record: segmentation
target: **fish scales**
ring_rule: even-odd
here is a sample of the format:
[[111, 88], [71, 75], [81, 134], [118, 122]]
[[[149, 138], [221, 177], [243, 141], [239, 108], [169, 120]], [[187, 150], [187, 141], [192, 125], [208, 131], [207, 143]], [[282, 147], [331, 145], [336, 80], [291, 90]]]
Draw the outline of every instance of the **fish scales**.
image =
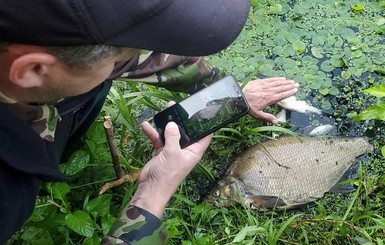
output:
[[270, 140], [254, 146], [246, 150], [238, 156], [225, 173], [223, 178], [235, 178], [243, 187], [245, 202], [253, 202], [247, 199], [251, 196], [273, 196], [278, 197], [283, 200], [287, 207], [294, 206], [313, 201], [321, 197], [335, 185], [359, 155], [372, 151], [372, 147], [364, 137], [300, 137], [300, 139], [293, 137], [282, 137], [277, 140]]

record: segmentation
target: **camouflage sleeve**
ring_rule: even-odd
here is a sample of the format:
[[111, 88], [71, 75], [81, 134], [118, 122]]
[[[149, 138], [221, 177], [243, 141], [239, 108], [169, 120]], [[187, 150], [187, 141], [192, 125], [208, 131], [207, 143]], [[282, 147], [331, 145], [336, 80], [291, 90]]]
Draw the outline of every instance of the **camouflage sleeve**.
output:
[[131, 205], [126, 209], [123, 212], [119, 220], [115, 222], [113, 226], [110, 230], [109, 235], [102, 240], [101, 245], [125, 245], [129, 244], [136, 245], [144, 245], [153, 244], [151, 245], [165, 244], [167, 237], [167, 230], [160, 220], [157, 217], [143, 209]]
[[143, 51], [139, 53], [127, 63], [125, 67], [121, 65], [121, 70], [124, 70], [116, 80], [143, 82], [157, 86], [163, 87], [170, 90], [189, 93], [193, 93], [212, 82], [221, 78], [224, 74], [214, 67], [203, 57], [192, 57], [180, 56], [148, 51]]

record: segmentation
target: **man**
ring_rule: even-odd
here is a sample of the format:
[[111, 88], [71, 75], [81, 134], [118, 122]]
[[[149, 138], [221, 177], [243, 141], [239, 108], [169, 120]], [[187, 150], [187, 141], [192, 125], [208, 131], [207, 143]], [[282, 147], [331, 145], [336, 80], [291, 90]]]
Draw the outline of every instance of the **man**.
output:
[[[154, 85], [191, 92], [219, 78], [219, 73], [202, 58], [197, 56], [212, 54], [228, 46], [240, 32], [248, 15], [249, 0], [212, 0], [209, 5], [203, 0], [192, 1], [182, 0], [143, 0], [139, 1], [119, 0], [110, 1], [58, 0], [17, 1], [1, 0], [0, 19], [0, 109], [2, 117], [0, 121], [0, 228], [0, 244], [6, 242], [13, 233], [18, 230], [32, 212], [39, 188], [43, 181], [62, 181], [66, 179], [57, 166], [72, 152], [73, 148], [97, 116], [108, 92], [113, 78], [120, 77], [131, 81], [158, 82]], [[156, 131], [146, 122], [141, 125], [157, 151], [157, 155], [145, 165], [138, 180], [138, 188], [121, 217], [111, 230], [110, 235], [103, 240], [103, 244], [152, 244], [164, 242], [166, 237], [160, 218], [167, 203], [181, 182], [199, 161], [210, 142], [211, 135], [184, 149], [179, 148], [179, 132], [175, 123], [168, 123], [165, 132], [165, 145], [163, 146]], [[274, 78], [248, 82], [244, 91], [251, 108], [251, 115], [276, 123], [275, 117], [262, 111], [265, 107], [294, 94], [297, 90], [298, 84], [284, 78]], [[143, 58], [138, 49], [155, 50]]]

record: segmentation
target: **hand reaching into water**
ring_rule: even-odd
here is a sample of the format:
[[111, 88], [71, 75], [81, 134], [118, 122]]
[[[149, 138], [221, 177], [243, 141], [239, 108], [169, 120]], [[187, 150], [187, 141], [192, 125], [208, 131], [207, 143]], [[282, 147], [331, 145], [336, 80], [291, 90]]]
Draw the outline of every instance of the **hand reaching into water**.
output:
[[294, 82], [293, 80], [288, 80], [283, 77], [275, 77], [273, 78], [259, 79], [250, 81], [243, 89], [246, 98], [250, 106], [250, 110], [249, 114], [254, 117], [270, 122], [274, 124], [278, 123], [277, 118], [273, 115], [269, 113], [262, 111], [267, 107], [278, 102], [295, 94], [298, 90], [299, 84]]
[[181, 150], [179, 143], [180, 135], [177, 125], [173, 122], [168, 123], [165, 130], [165, 144], [164, 147], [157, 132], [147, 121], [141, 125], [144, 132], [151, 141], [158, 153], [143, 167], [138, 180], [138, 187], [130, 203], [131, 204], [146, 210], [151, 213], [160, 218], [169, 200], [180, 184], [200, 160], [204, 152], [207, 148], [211, 140], [212, 136], [210, 135], [191, 145]]

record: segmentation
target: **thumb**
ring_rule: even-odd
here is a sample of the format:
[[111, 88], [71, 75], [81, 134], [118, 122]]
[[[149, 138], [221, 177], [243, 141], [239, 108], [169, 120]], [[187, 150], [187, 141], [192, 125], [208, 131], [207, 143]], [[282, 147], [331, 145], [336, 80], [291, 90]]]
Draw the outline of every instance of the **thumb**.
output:
[[175, 147], [179, 147], [180, 134], [178, 126], [175, 122], [169, 122], [166, 126], [164, 134], [165, 138], [165, 147], [167, 148], [171, 147], [172, 150]]

